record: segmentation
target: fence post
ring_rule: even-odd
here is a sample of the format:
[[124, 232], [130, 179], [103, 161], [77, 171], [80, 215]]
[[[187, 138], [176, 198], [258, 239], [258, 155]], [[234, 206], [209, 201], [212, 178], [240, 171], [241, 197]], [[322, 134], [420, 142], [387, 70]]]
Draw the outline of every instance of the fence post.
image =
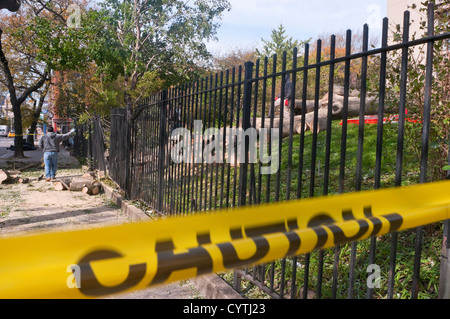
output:
[[124, 123], [125, 129], [122, 129], [126, 135], [125, 140], [127, 145], [124, 145], [126, 154], [126, 160], [125, 183], [125, 189], [126, 195], [130, 198], [132, 198], [132, 181], [133, 177], [132, 170], [132, 166], [134, 162], [133, 157], [133, 144], [132, 134], [134, 127], [134, 121], [131, 115], [131, 112], [128, 107], [125, 110], [125, 118]]
[[450, 243], [448, 240], [449, 230], [450, 224], [450, 220], [446, 220], [444, 223], [444, 230], [442, 247], [441, 252], [441, 264], [440, 269], [438, 299], [450, 299], [450, 258], [449, 260], [450, 254]]
[[245, 69], [244, 80], [243, 84], [244, 86], [243, 107], [242, 130], [244, 139], [242, 141], [245, 145], [245, 152], [244, 150], [245, 159], [244, 163], [240, 163], [239, 190], [239, 206], [243, 206], [246, 205], [246, 200], [248, 163], [249, 159], [249, 137], [245, 136], [245, 132], [251, 125], [250, 121], [252, 85], [251, 81], [253, 72], [254, 63], [250, 62], [245, 62]]
[[[443, 239], [441, 251], [441, 261], [439, 281], [439, 286], [438, 299], [450, 299], [450, 242], [448, 241], [450, 229], [450, 219], [444, 220]], [[447, 173], [447, 179], [450, 179], [450, 169]], [[450, 151], [448, 157], [448, 165], [450, 165]], [[450, 139], [448, 146], [450, 150]], [[450, 137], [450, 130], [449, 132], [449, 139]]]
[[87, 155], [88, 159], [88, 164], [89, 170], [93, 170], [94, 168], [93, 160], [92, 141], [93, 127], [92, 123], [92, 119], [90, 119], [88, 123], [88, 133], [89, 131], [87, 143], [88, 145]]
[[[254, 63], [250, 62], [246, 62], [244, 66], [245, 66], [244, 80], [243, 84], [244, 88], [243, 104], [242, 133], [244, 138], [240, 143], [244, 142], [245, 148], [244, 154], [245, 158], [244, 163], [239, 163], [240, 167], [239, 182], [239, 191], [238, 206], [245, 206], [246, 202], [248, 162], [249, 158], [249, 137], [245, 136], [245, 131], [250, 127], [251, 99], [252, 89], [252, 85], [251, 81], [253, 73], [253, 69]], [[233, 286], [236, 291], [240, 293], [241, 278], [236, 269], [233, 274]]]
[[157, 212], [163, 212], [164, 188], [164, 172], [166, 160], [165, 155], [165, 145], [167, 140], [166, 135], [167, 109], [168, 99], [167, 101], [168, 93], [167, 89], [161, 92], [160, 118], [159, 129], [159, 148], [158, 171], [158, 178], [157, 201]]

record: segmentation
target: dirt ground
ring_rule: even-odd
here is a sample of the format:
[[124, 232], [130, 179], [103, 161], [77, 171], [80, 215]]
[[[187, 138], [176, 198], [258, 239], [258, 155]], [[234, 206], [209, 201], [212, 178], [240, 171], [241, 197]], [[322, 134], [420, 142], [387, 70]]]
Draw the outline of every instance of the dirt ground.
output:
[[[29, 233], [34, 231], [76, 229], [88, 227], [99, 227], [107, 225], [128, 223], [132, 222], [116, 205], [103, 194], [92, 196], [80, 192], [62, 191], [56, 191], [52, 183], [36, 179], [44, 173], [42, 168], [38, 168], [21, 173], [20, 177], [28, 177], [31, 181], [25, 184], [15, 183], [0, 185], [0, 237]], [[200, 299], [204, 298], [189, 281], [183, 281], [164, 286], [114, 296], [107, 299]], [[56, 177], [81, 175], [85, 171], [68, 157], [69, 165], [61, 160], [61, 165], [72, 168], [60, 169]]]

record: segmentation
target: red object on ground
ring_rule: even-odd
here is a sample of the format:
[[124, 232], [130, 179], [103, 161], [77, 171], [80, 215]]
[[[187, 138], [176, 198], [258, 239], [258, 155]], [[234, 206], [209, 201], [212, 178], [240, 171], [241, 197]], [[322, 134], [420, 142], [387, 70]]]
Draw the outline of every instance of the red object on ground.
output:
[[[376, 115], [368, 115], [364, 117], [364, 123], [367, 124], [377, 124], [378, 122], [378, 116]], [[383, 123], [397, 123], [399, 118], [399, 115], [390, 115], [388, 116], [383, 118]], [[347, 123], [352, 124], [359, 124], [360, 120], [358, 118], [347, 119]], [[421, 122], [421, 121], [410, 118], [406, 118], [405, 120], [409, 122], [414, 123]], [[405, 114], [408, 114], [408, 110], [406, 108], [405, 110]], [[341, 120], [340, 124], [341, 126], [343, 122]]]

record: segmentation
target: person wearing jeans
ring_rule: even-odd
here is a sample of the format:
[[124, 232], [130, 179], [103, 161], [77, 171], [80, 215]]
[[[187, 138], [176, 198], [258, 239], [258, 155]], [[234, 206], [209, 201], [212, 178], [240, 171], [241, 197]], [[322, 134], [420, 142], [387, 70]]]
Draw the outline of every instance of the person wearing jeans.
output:
[[46, 134], [42, 136], [39, 142], [39, 147], [43, 149], [45, 169], [46, 181], [50, 181], [54, 179], [56, 175], [57, 170], [58, 158], [58, 154], [61, 142], [66, 140], [76, 131], [73, 129], [69, 132], [65, 134], [59, 134], [55, 133], [52, 127], [49, 127]]

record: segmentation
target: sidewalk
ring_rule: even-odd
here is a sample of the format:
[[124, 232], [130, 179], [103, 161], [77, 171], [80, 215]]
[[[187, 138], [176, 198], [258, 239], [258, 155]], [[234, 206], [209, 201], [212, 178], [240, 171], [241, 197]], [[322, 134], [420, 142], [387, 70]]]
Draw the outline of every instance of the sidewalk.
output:
[[[25, 154], [28, 158], [24, 159], [16, 159], [8, 158], [0, 159], [0, 168], [12, 169], [14, 167], [26, 166], [35, 163], [39, 165], [19, 173], [20, 177], [29, 177], [30, 183], [24, 184], [17, 183], [7, 184], [0, 184], [0, 237], [12, 235], [27, 234], [34, 231], [78, 229], [88, 227], [99, 227], [107, 225], [129, 223], [150, 218], [134, 206], [130, 205], [109, 187], [104, 184], [104, 193], [90, 196], [81, 192], [63, 191], [56, 191], [52, 183], [48, 182], [44, 179], [38, 180], [40, 176], [44, 174], [44, 169], [41, 164], [42, 150], [36, 150], [25, 153], [36, 152], [31, 155]], [[243, 298], [217, 276], [213, 274], [186, 281], [182, 281], [129, 293], [114, 295], [106, 299], [238, 299]], [[70, 156], [69, 152], [61, 148], [58, 163], [59, 170], [56, 177], [81, 175], [86, 172], [81, 168], [77, 159]]]
[[[0, 185], [0, 237], [15, 235], [28, 234], [34, 231], [78, 229], [88, 227], [99, 227], [107, 225], [128, 223], [133, 222], [115, 203], [104, 194], [90, 196], [81, 192], [61, 191], [56, 191], [51, 183], [45, 181], [45, 179], [37, 180], [40, 175], [44, 174], [44, 169], [39, 166], [20, 174], [21, 177], [28, 177], [31, 181], [26, 184], [17, 183]], [[193, 299], [206, 298], [188, 281], [163, 286], [110, 297], [107, 299]], [[79, 167], [77, 159], [69, 156], [67, 151], [62, 150], [60, 154], [60, 167], [67, 167], [72, 166], [72, 168], [62, 168], [58, 172], [56, 177], [80, 175], [85, 172]], [[40, 151], [36, 150], [32, 158], [16, 160], [16, 164], [20, 162], [31, 163], [38, 161]], [[6, 167], [11, 159], [1, 159], [0, 166]]]

